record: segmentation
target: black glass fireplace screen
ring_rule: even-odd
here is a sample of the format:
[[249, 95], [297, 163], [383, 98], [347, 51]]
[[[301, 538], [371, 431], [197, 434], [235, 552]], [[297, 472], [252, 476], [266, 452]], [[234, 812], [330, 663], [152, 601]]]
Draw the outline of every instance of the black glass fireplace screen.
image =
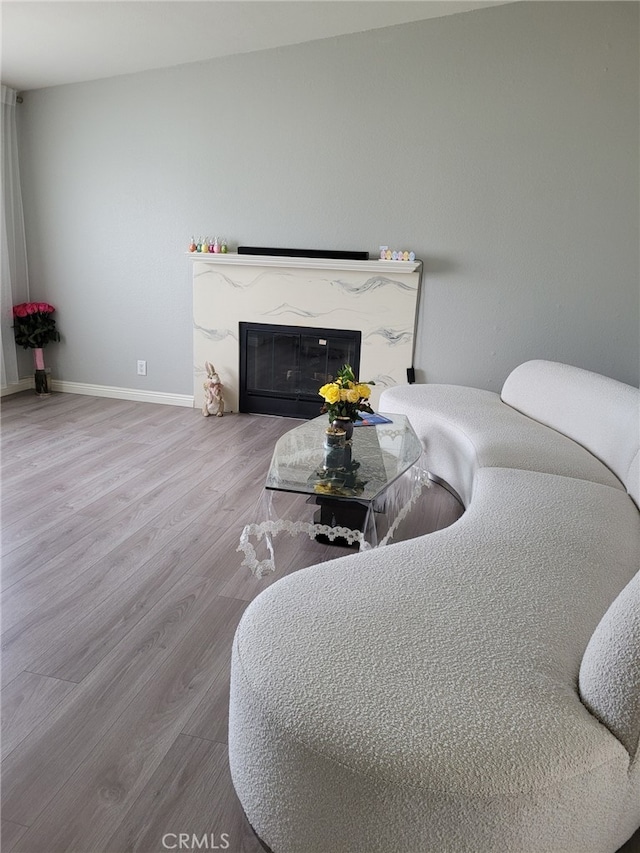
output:
[[334, 378], [338, 369], [346, 363], [351, 364], [357, 376], [360, 362], [361, 332], [357, 331], [244, 323], [240, 322], [240, 386], [239, 405], [240, 411], [303, 418], [311, 418], [319, 415], [322, 401], [318, 394], [319, 387]]

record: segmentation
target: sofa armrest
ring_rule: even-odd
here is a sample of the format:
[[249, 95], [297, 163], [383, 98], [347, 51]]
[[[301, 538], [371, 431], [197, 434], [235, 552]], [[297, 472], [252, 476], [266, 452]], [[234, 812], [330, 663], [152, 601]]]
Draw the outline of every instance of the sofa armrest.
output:
[[632, 757], [637, 757], [640, 737], [640, 572], [638, 572], [613, 602], [594, 631], [584, 654], [579, 673], [579, 686], [581, 698], [586, 707], [620, 740]]

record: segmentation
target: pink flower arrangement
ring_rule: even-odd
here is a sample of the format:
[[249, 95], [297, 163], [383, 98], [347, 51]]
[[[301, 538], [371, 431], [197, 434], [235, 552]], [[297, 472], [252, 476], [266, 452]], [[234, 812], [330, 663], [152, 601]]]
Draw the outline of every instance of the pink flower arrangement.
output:
[[38, 349], [44, 347], [47, 343], [60, 340], [60, 335], [56, 328], [55, 321], [51, 316], [55, 309], [51, 304], [43, 302], [26, 302], [13, 307], [14, 331], [16, 343], [24, 347]]
[[40, 303], [32, 302], [27, 303], [22, 303], [13, 307], [13, 316], [22, 318], [32, 314], [41, 312], [44, 313], [53, 313], [56, 309], [48, 303], [38, 302]]

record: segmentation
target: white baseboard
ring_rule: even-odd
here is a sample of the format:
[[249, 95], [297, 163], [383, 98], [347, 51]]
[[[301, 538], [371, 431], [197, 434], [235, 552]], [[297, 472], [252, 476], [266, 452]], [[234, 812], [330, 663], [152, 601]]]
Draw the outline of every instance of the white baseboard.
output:
[[[53, 379], [51, 383], [51, 391], [128, 400], [194, 408], [194, 395], [184, 395], [140, 390], [58, 380]], [[0, 396], [4, 396], [35, 388], [33, 377], [20, 380], [18, 383], [0, 388]]]
[[33, 377], [29, 377], [18, 381], [19, 382], [6, 386], [0, 386], [0, 397], [2, 397], [18, 393], [27, 390], [34, 389], [34, 381]]
[[65, 381], [53, 379], [51, 385], [53, 391], [128, 400], [194, 408], [194, 399], [193, 395], [172, 394], [163, 392], [146, 391], [137, 389], [115, 387]]

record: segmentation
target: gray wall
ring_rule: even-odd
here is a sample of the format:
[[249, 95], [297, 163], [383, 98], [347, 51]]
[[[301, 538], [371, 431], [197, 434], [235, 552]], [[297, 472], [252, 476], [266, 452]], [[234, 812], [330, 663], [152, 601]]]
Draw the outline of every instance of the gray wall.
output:
[[[56, 304], [64, 343], [50, 346], [46, 355], [58, 379], [184, 394], [192, 393], [191, 266], [184, 254], [190, 235], [223, 234], [236, 244], [377, 249], [380, 244], [412, 249], [427, 262], [416, 361], [420, 381], [466, 383], [497, 390], [513, 366], [533, 356], [563, 360], [637, 385], [640, 371], [638, 4], [622, 2], [548, 2], [505, 5], [377, 31], [106, 80], [27, 92], [21, 112], [21, 151], [32, 295]], [[136, 377], [136, 359], [148, 360], [148, 377]]]

